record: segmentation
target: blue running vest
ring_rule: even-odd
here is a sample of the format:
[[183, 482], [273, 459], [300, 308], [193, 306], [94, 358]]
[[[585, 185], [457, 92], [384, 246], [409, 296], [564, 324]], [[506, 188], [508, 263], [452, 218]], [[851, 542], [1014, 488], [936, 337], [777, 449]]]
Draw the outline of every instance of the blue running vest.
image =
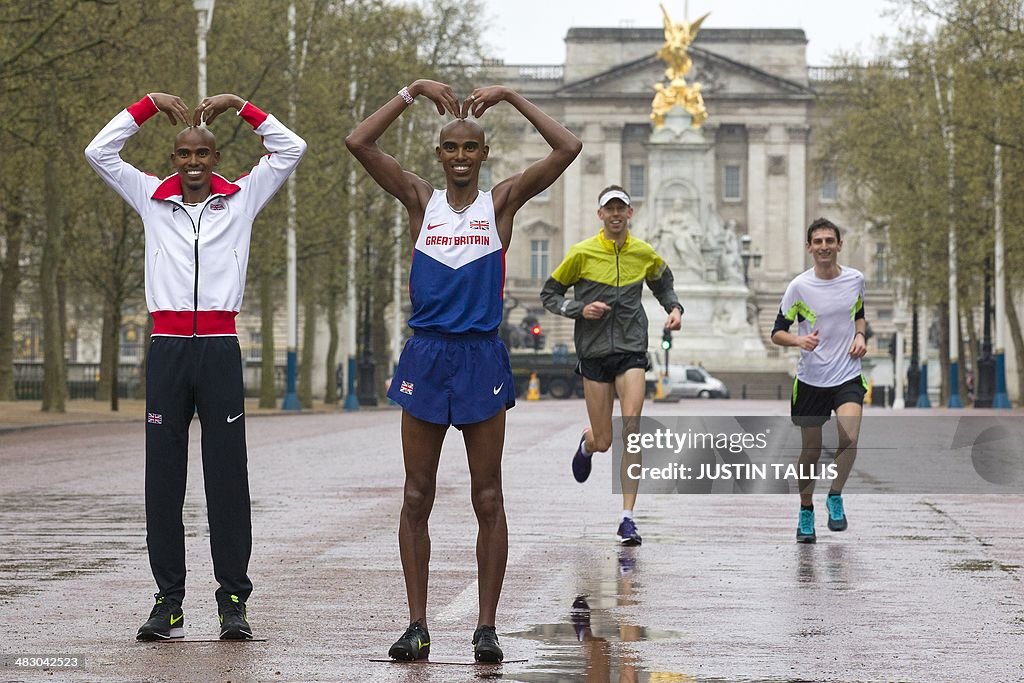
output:
[[409, 287], [412, 310], [409, 326], [415, 330], [426, 330], [448, 334], [492, 332], [499, 328], [503, 317], [504, 254], [497, 230], [491, 192], [480, 191], [474, 202], [462, 212], [454, 212], [448, 205], [446, 191], [435, 189], [426, 208], [422, 225], [416, 242], [411, 266]]

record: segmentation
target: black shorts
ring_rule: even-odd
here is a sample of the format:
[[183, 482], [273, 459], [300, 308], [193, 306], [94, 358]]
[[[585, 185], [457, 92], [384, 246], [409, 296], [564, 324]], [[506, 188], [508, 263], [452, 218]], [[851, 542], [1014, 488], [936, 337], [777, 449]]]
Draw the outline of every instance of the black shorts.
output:
[[819, 427], [828, 421], [833, 411], [843, 404], [852, 403], [862, 405], [867, 388], [863, 375], [859, 375], [835, 387], [816, 387], [794, 378], [793, 392], [791, 403], [791, 416], [794, 424], [803, 427]]
[[609, 354], [605, 356], [579, 360], [575, 372], [587, 379], [598, 382], [607, 383], [613, 383], [617, 377], [630, 369], [639, 368], [645, 371], [650, 369], [650, 362], [646, 352], [623, 352]]

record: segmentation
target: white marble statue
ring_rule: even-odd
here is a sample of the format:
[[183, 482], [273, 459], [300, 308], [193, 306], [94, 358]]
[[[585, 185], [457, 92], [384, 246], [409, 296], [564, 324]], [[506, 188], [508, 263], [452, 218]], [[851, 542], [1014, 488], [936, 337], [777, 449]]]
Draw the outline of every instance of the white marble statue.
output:
[[703, 252], [703, 231], [699, 221], [692, 211], [686, 210], [681, 199], [675, 199], [672, 207], [660, 220], [651, 239], [651, 244], [666, 261], [672, 270], [676, 282], [700, 282], [705, 280], [705, 266]]
[[740, 253], [740, 243], [736, 231], [736, 222], [730, 219], [723, 226], [721, 236], [721, 248], [718, 261], [718, 276], [720, 282], [731, 284], [744, 284], [742, 257]]

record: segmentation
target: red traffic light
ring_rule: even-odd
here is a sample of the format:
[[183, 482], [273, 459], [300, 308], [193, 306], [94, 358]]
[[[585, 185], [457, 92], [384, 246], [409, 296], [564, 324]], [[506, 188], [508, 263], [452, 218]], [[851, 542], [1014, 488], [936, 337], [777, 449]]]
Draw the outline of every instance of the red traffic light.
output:
[[530, 331], [533, 336], [539, 336], [542, 332], [542, 330], [539, 324], [536, 324], [532, 326]]

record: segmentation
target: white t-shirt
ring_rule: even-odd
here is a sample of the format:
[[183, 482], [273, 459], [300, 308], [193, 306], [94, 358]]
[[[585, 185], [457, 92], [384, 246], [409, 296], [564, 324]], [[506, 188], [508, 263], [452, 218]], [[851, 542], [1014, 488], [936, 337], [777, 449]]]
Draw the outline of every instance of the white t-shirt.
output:
[[861, 374], [861, 360], [850, 357], [849, 352], [856, 331], [855, 320], [863, 309], [864, 277], [858, 270], [843, 266], [838, 276], [832, 279], [819, 279], [812, 268], [795, 277], [785, 291], [779, 313], [789, 322], [798, 321], [798, 336], [806, 336], [817, 330], [819, 334], [819, 344], [812, 352], [801, 350], [797, 374], [798, 379], [807, 384], [818, 387], [835, 387]]

